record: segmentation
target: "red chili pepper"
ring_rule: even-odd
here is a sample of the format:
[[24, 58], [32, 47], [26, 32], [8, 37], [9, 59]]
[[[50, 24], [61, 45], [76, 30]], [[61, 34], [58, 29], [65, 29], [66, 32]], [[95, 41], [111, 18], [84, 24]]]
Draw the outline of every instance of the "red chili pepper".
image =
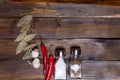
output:
[[40, 45], [42, 53], [43, 57], [44, 62], [43, 60], [44, 63], [43, 66], [43, 73], [46, 78], [47, 72], [47, 59], [48, 57], [46, 48], [44, 44], [42, 42], [41, 45], [41, 47]]
[[53, 72], [54, 66], [54, 56], [50, 54], [49, 59], [49, 66], [47, 75], [45, 80], [50, 80]]

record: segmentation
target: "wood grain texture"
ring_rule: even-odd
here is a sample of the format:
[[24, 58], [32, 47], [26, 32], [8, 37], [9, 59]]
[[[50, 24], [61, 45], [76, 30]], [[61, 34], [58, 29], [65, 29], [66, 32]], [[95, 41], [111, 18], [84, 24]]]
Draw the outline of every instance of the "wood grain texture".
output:
[[9, 79], [14, 80], [44, 80], [44, 78], [42, 74], [42, 65], [41, 63], [41, 68], [39, 69], [34, 69], [31, 64], [30, 67], [26, 61], [0, 61], [0, 80], [11, 80]]
[[[111, 19], [113, 18], [109, 19], [84, 19], [70, 18], [68, 19], [64, 18], [58, 19], [60, 18], [55, 19], [57, 18], [34, 18], [33, 20], [34, 28], [33, 32], [36, 33], [42, 37], [42, 38], [47, 39], [65, 39], [82, 38], [120, 38], [120, 19]], [[8, 38], [12, 39], [16, 37], [19, 33], [20, 27], [19, 29], [16, 25], [17, 21], [21, 18], [0, 18], [0, 38], [5, 38], [9, 39]]]
[[[57, 47], [61, 47], [65, 48], [66, 52], [67, 55], [66, 55], [65, 59], [69, 59], [70, 57], [70, 47], [73, 46], [80, 46], [82, 51], [81, 52], [81, 59], [84, 60], [120, 60], [120, 40], [111, 40], [107, 39], [109, 40], [101, 39], [73, 39], [69, 40], [65, 39], [61, 40], [54, 40], [50, 39], [52, 40], [43, 40], [48, 49], [50, 48], [48, 47], [52, 44], [55, 46], [52, 48], [52, 52], [54, 53], [56, 52], [54, 52]], [[22, 57], [24, 53], [22, 53], [19, 55], [15, 55], [15, 50], [18, 44], [16, 43], [12, 40], [0, 40], [0, 59], [3, 60], [12, 60], [10, 59], [16, 60], [20, 60]], [[48, 50], [48, 54], [49, 54], [49, 50]]]
[[120, 80], [120, 75], [119, 77], [120, 73], [120, 66], [119, 68], [120, 64], [120, 61], [85, 61], [84, 63], [83, 61], [82, 67], [83, 71], [82, 69], [83, 75], [83, 80]]
[[[118, 61], [82, 61], [82, 80], [118, 80], [120, 79], [119, 74], [120, 76], [120, 70], [119, 65], [120, 67], [120, 62]], [[0, 80], [11, 80], [9, 79], [16, 80], [43, 80], [42, 71], [42, 63], [40, 69], [36, 70], [37, 69], [33, 69], [32, 65], [30, 66], [28, 66], [27, 62], [23, 61], [0, 61]], [[70, 80], [72, 79], [68, 79], [66, 80]], [[70, 74], [68, 73], [67, 73], [68, 75]], [[51, 80], [53, 80], [52, 78]]]
[[10, 0], [12, 1], [25, 2], [66, 2], [79, 3], [102, 3], [107, 4], [111, 3], [113, 6], [114, 4], [115, 3], [119, 4], [120, 1], [118, 0], [96, 0], [98, 1], [92, 0]]
[[61, 3], [45, 3], [47, 2], [41, 3], [26, 2], [22, 3], [18, 2], [5, 1], [4, 3], [4, 1], [0, 3], [1, 4], [0, 7], [0, 17], [18, 17], [22, 16], [26, 14], [33, 14], [34, 17], [69, 17], [86, 18], [120, 18], [120, 7], [118, 6], [108, 6], [88, 4], [79, 4], [67, 3], [69, 4]]
[[[93, 0], [58, 0], [60, 1], [54, 0], [49, 1], [45, 0], [43, 2], [37, 3], [36, 1], [35, 3], [31, 2], [15, 2], [8, 0], [0, 0], [0, 80], [44, 80], [44, 78], [42, 74], [43, 60], [42, 56], [40, 56], [41, 62], [41, 68], [37, 70], [27, 64], [27, 62], [21, 60], [21, 59], [24, 54], [24, 52], [18, 55], [15, 54], [15, 50], [18, 44], [14, 42], [14, 40], [19, 33], [20, 28], [17, 28], [16, 25], [17, 21], [19, 20], [21, 16], [28, 14], [32, 14], [34, 18], [33, 19], [33, 28], [34, 26], [33, 32], [38, 34], [43, 38], [43, 42], [44, 42], [47, 48], [49, 55], [49, 51], [48, 49], [51, 44], [54, 44], [54, 47], [52, 47], [52, 53], [55, 53], [55, 49], [59, 47], [61, 47], [65, 48], [67, 54], [64, 58], [68, 66], [68, 63], [70, 59], [70, 47], [73, 46], [80, 46], [81, 48], [81, 55], [80, 59], [82, 59], [82, 80], [120, 80], [120, 76], [119, 78], [120, 72], [120, 36], [120, 2], [119, 0], [113, 1], [114, 0], [109, 1], [105, 0], [97, 0], [93, 2]], [[101, 5], [94, 5], [96, 4], [103, 4]], [[84, 4], [82, 3], [87, 3], [86, 2], [90, 4]], [[107, 6], [109, 5], [115, 5], [113, 6]], [[66, 2], [62, 3], [58, 3], [60, 2]], [[68, 74], [67, 72], [67, 76], [68, 78]], [[66, 3], [67, 2], [69, 2], [71, 3]], [[38, 35], [37, 38], [35, 39], [38, 39]], [[40, 1], [44, 0], [38, 0]], [[67, 79], [70, 80], [72, 79]]]

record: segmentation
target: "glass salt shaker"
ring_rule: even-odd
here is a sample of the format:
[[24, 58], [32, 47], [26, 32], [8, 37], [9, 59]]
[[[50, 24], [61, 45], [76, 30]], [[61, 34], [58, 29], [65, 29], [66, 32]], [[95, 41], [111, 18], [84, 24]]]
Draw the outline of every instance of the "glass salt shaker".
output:
[[56, 58], [57, 56], [58, 58], [55, 64], [55, 80], [66, 80], [66, 64], [63, 58], [65, 55], [65, 50], [62, 48], [57, 48], [55, 54]]

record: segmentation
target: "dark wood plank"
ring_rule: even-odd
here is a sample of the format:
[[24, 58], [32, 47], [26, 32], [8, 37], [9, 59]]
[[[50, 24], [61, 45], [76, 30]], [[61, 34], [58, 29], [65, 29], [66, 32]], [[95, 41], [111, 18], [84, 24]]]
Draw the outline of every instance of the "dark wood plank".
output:
[[40, 3], [26, 2], [23, 3], [19, 2], [4, 1], [0, 3], [1, 4], [0, 7], [0, 17], [18, 17], [22, 16], [26, 14], [33, 14], [34, 17], [69, 17], [86, 18], [120, 18], [120, 7], [118, 6], [105, 6], [101, 5], [85, 4], [79, 4], [67, 3], [69, 4], [63, 3], [49, 3], [49, 4], [45, 2], [44, 3]]
[[[64, 58], [69, 59], [70, 57], [70, 47], [75, 45], [80, 46], [82, 51], [81, 54], [81, 59], [84, 60], [120, 60], [120, 40], [111, 40], [107, 39], [109, 40], [103, 39], [73, 39], [69, 40], [65, 39], [61, 40], [54, 40], [50, 39], [52, 40], [43, 40], [48, 49], [50, 48], [48, 47], [52, 44], [54, 44], [54, 48], [53, 46], [52, 51], [54, 53], [56, 52], [54, 52], [57, 47], [62, 47], [66, 49], [66, 54], [68, 55]], [[19, 60], [21, 59], [24, 53], [19, 54], [21, 55], [16, 55], [15, 52], [15, 50], [18, 44], [16, 43], [12, 40], [6, 40], [2, 39], [4, 40], [0, 40], [0, 59], [3, 60], [11, 60], [9, 59]], [[49, 54], [49, 50], [48, 50], [48, 54]]]
[[[82, 61], [82, 80], [118, 80], [120, 79], [119, 74], [120, 76], [120, 70], [119, 65], [120, 67], [120, 61]], [[29, 66], [29, 68], [27, 62], [23, 61], [0, 61], [0, 79], [3, 80], [11, 80], [9, 79], [16, 80], [43, 80], [42, 69], [42, 63], [40, 69], [36, 70], [35, 68], [34, 70], [32, 66]], [[69, 73], [66, 74], [69, 75]], [[70, 80], [72, 79], [67, 79]], [[52, 78], [51, 80], [53, 80]]]
[[[70, 38], [68, 39], [77, 38], [120, 38], [120, 19], [111, 19], [113, 18], [109, 19], [85, 19], [69, 18], [70, 19], [63, 18], [59, 19], [61, 18], [34, 18], [33, 21], [34, 25], [34, 29], [33, 32], [36, 33], [37, 33], [43, 37], [41, 38], [48, 39], [61, 39], [65, 38], [63, 39]], [[15, 38], [19, 33], [20, 28], [17, 27], [16, 24], [19, 19], [20, 18], [0, 18], [0, 38]]]
[[0, 80], [11, 80], [9, 79], [14, 80], [44, 80], [44, 78], [42, 72], [42, 63], [41, 66], [39, 69], [35, 69], [31, 66], [33, 65], [27, 65], [29, 64], [25, 61], [1, 61], [0, 59]]
[[120, 75], [119, 77], [120, 73], [120, 61], [84, 61], [86, 62], [83, 61], [82, 67], [83, 71], [82, 69], [83, 74], [82, 77], [83, 75], [83, 80], [120, 80]]
[[120, 1], [118, 0], [10, 0], [12, 1], [25, 2], [56, 2], [69, 3], [83, 3], [92, 4], [96, 4], [109, 5], [118, 5], [119, 6], [120, 5]]

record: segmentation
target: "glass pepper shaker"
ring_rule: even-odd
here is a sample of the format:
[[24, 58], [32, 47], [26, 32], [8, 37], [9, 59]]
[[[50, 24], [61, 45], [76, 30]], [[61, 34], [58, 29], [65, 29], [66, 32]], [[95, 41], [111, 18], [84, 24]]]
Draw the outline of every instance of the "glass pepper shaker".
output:
[[71, 48], [71, 54], [70, 67], [70, 78], [75, 79], [81, 79], [81, 63], [80, 59], [81, 51], [80, 47], [74, 46], [72, 47]]

